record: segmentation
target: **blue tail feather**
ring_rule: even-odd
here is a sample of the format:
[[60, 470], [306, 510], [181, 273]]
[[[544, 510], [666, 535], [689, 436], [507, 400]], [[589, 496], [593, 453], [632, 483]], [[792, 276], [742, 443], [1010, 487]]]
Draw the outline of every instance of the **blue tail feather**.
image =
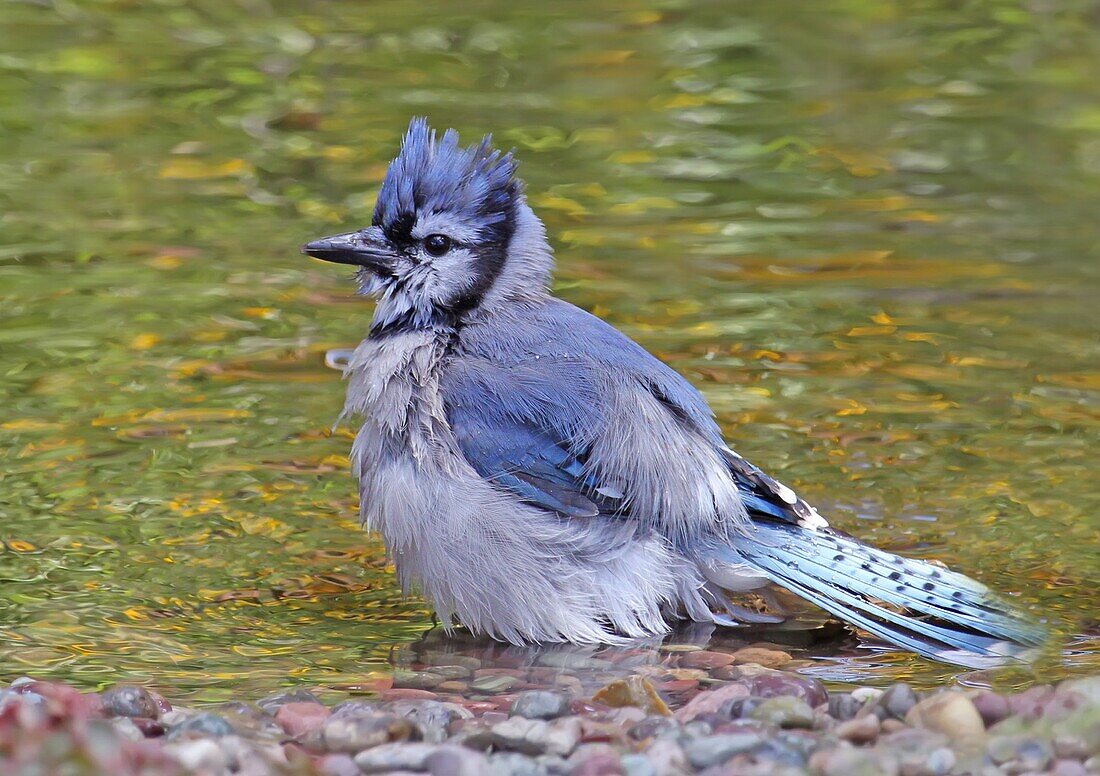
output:
[[986, 667], [1027, 659], [1027, 652], [1045, 640], [1043, 629], [975, 580], [925, 561], [901, 558], [867, 546], [827, 529], [818, 531], [784, 523], [758, 521], [757, 527], [764, 534], [725, 550], [731, 562], [752, 563], [773, 580], [829, 612], [882, 639], [931, 658], [973, 667]]

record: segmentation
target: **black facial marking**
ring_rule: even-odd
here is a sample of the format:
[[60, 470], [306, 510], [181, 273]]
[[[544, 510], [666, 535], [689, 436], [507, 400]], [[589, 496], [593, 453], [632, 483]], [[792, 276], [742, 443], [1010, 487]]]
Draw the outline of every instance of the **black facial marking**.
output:
[[463, 295], [446, 306], [444, 312], [455, 317], [460, 317], [477, 306], [482, 300], [500, 274], [506, 260], [508, 247], [515, 230], [516, 220], [515, 204], [513, 200], [505, 212], [505, 217], [494, 223], [486, 229], [472, 249], [476, 257], [476, 273], [474, 283]]
[[395, 248], [407, 252], [415, 243], [412, 232], [416, 222], [416, 214], [411, 212], [402, 212], [382, 228], [387, 238]]

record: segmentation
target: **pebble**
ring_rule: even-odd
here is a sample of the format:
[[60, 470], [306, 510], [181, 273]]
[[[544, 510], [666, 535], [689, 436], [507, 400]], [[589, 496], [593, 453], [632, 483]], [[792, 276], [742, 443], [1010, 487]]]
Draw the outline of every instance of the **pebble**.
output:
[[679, 663], [682, 668], [711, 670], [729, 665], [735, 662], [735, 656], [730, 654], [700, 650], [684, 653], [680, 658]]
[[813, 677], [769, 671], [769, 672], [749, 677], [744, 681], [750, 695], [764, 698], [780, 696], [792, 696], [804, 701], [813, 708], [828, 701], [828, 694], [822, 682]]
[[435, 776], [484, 776], [489, 770], [489, 760], [483, 753], [474, 751], [463, 746], [451, 745], [443, 745], [436, 748], [426, 759], [424, 763], [424, 770]]
[[732, 655], [733, 661], [739, 664], [756, 664], [766, 668], [777, 669], [792, 661], [792, 656], [788, 653], [783, 651], [758, 647], [746, 647], [737, 651]]
[[472, 718], [473, 714], [460, 705], [429, 700], [427, 701], [398, 701], [389, 705], [388, 711], [413, 723], [418, 729], [422, 740], [431, 743], [440, 743], [446, 739], [450, 726], [455, 720]]
[[810, 758], [810, 772], [824, 776], [899, 776], [899, 766], [895, 759], [867, 749], [855, 748], [849, 745], [817, 752]]
[[888, 688], [878, 699], [875, 703], [875, 707], [882, 719], [891, 718], [903, 720], [906, 715], [917, 703], [918, 699], [912, 688], [907, 683], [897, 683]]
[[705, 691], [697, 695], [674, 714], [677, 720], [684, 723], [706, 714], [720, 713], [724, 709], [728, 710], [734, 702], [747, 698], [750, 694], [748, 688], [741, 684], [729, 684], [715, 690]]
[[188, 771], [221, 773], [226, 770], [227, 760], [220, 746], [214, 741], [210, 739], [196, 739], [198, 740], [166, 744], [165, 749]]
[[494, 725], [491, 730], [493, 743], [498, 747], [527, 754], [541, 754], [548, 753], [564, 757], [569, 755], [580, 742], [580, 720], [573, 718], [557, 720], [552, 723], [541, 720], [513, 717]]
[[521, 680], [513, 676], [505, 675], [487, 675], [475, 679], [469, 684], [469, 688], [472, 692], [493, 694], [503, 693], [521, 683]]
[[446, 679], [442, 674], [417, 671], [396, 671], [393, 678], [393, 685], [395, 688], [406, 689], [432, 690]]
[[166, 735], [169, 740], [186, 739], [194, 739], [206, 737], [218, 737], [232, 735], [235, 731], [231, 724], [223, 717], [214, 713], [204, 712], [187, 718], [169, 728]]
[[354, 716], [350, 714], [336, 714], [325, 720], [320, 729], [320, 742], [326, 752], [354, 754], [368, 748], [391, 742], [409, 740], [417, 732], [412, 723], [402, 717], [390, 714], [380, 713], [367, 716]]
[[[425, 685], [388, 690], [381, 701], [349, 700], [329, 708], [304, 689], [263, 699], [263, 709], [237, 699], [200, 712], [171, 706], [153, 691], [121, 684], [100, 694], [80, 692], [62, 683], [25, 680], [0, 690], [0, 758], [6, 740], [35, 741], [35, 730], [46, 730], [65, 752], [143, 752], [140, 756], [170, 758], [142, 770], [150, 776], [167, 776], [173, 763], [190, 772], [222, 776], [260, 776], [304, 772], [335, 776], [383, 773], [417, 776], [806, 776], [944, 776], [951, 774], [1084, 776], [1100, 770], [1100, 677], [1038, 687], [1013, 695], [984, 690], [939, 690], [920, 697], [902, 682], [883, 691], [862, 687], [830, 694], [815, 677], [765, 667], [756, 662], [734, 663], [735, 655], [706, 649], [670, 650], [655, 665], [644, 650], [615, 652], [595, 670], [587, 657], [580, 668], [559, 669], [496, 647], [482, 659], [424, 655], [402, 661], [398, 683]], [[587, 653], [562, 649], [550, 660], [567, 663]], [[99, 763], [90, 772], [131, 772]], [[616, 678], [589, 697], [609, 673]], [[451, 681], [454, 695], [440, 695]]]
[[103, 713], [109, 716], [124, 717], [141, 717], [155, 719], [160, 716], [160, 709], [157, 702], [151, 693], [143, 687], [131, 685], [116, 685], [102, 694], [102, 703]]
[[302, 689], [297, 689], [292, 691], [280, 693], [266, 697], [257, 702], [257, 706], [268, 713], [274, 715], [279, 706], [291, 702], [305, 702], [320, 703], [319, 699], [310, 691]]
[[713, 735], [689, 740], [683, 743], [684, 754], [694, 768], [703, 769], [723, 763], [736, 754], [749, 751], [763, 744], [765, 739], [761, 734], [752, 732]]
[[1050, 744], [1036, 737], [1019, 735], [1015, 736], [993, 736], [986, 747], [986, 752], [991, 761], [999, 765], [1011, 765], [1012, 770], [1019, 772], [1043, 772], [1054, 758], [1054, 753]]
[[361, 772], [369, 774], [399, 771], [424, 771], [429, 757], [436, 752], [437, 747], [432, 744], [412, 742], [382, 744], [358, 753], [353, 759]]
[[316, 765], [324, 776], [358, 776], [361, 772], [351, 756], [344, 754], [326, 754], [317, 759]]
[[866, 744], [872, 742], [878, 737], [881, 727], [881, 723], [877, 715], [869, 713], [853, 718], [839, 724], [833, 731], [837, 737], [855, 744]]
[[274, 717], [276, 722], [291, 737], [298, 738], [320, 729], [323, 723], [332, 713], [328, 708], [318, 702], [300, 701], [284, 703], [277, 710]]
[[804, 701], [798, 698], [789, 696], [780, 696], [764, 699], [746, 715], [750, 718], [783, 728], [809, 728], [813, 726], [814, 716], [812, 708]]
[[433, 700], [439, 696], [435, 693], [427, 690], [412, 688], [395, 688], [381, 691], [380, 696], [383, 701], [408, 700]]
[[971, 694], [970, 698], [987, 728], [991, 727], [1009, 716], [1011, 711], [1008, 701], [1004, 696], [989, 690], [980, 690], [975, 693]]
[[1038, 685], [1028, 689], [1021, 693], [1008, 698], [1010, 709], [1013, 714], [1028, 720], [1034, 720], [1041, 717], [1047, 705], [1056, 693], [1051, 685]]
[[854, 693], [831, 693], [826, 708], [827, 712], [835, 719], [842, 722], [853, 719], [866, 703], [856, 698]]
[[620, 765], [622, 772], [626, 776], [660, 776], [660, 773], [651, 758], [641, 754], [626, 754], [620, 760]]
[[132, 741], [139, 741], [144, 740], [145, 736], [142, 730], [129, 717], [121, 716], [110, 720], [112, 727], [120, 737]]
[[1072, 759], [1063, 759], [1055, 762], [1048, 772], [1049, 776], [1088, 776], [1089, 771], [1084, 764]]
[[633, 675], [625, 679], [613, 681], [601, 689], [593, 696], [593, 700], [611, 707], [619, 707], [628, 706], [640, 708], [649, 714], [671, 715], [671, 710], [660, 696], [649, 679], [639, 675]]
[[961, 743], [981, 738], [985, 732], [985, 726], [981, 716], [969, 698], [961, 691], [946, 691], [924, 699], [911, 708], [905, 716], [905, 721], [911, 725], [942, 733], [954, 742]]

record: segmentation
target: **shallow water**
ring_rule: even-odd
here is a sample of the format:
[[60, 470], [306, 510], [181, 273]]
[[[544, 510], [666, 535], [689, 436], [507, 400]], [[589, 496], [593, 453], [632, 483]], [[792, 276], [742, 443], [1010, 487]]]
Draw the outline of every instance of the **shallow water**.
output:
[[[940, 559], [1011, 593], [1066, 634], [1069, 653], [1028, 672], [963, 677], [1014, 686], [1098, 668], [1100, 493], [1097, 483], [1100, 295], [1100, 45], [1097, 2], [948, 4], [802, 3], [468, 3], [459, 17], [444, 3], [26, 2], [0, 9], [0, 362], [0, 680], [31, 672], [95, 687], [121, 680], [149, 682], [173, 697], [203, 703], [296, 685], [345, 686], [413, 659], [432, 618], [422, 602], [401, 599], [377, 541], [356, 528], [354, 486], [346, 471], [350, 431], [329, 432], [343, 400], [339, 375], [323, 365], [325, 350], [355, 344], [371, 315], [343, 271], [299, 256], [302, 241], [366, 223], [380, 177], [411, 114], [476, 135], [489, 130], [519, 153], [532, 204], [547, 223], [559, 258], [558, 293], [612, 321], [684, 373], [706, 393], [736, 449], [793, 486], [842, 527], [889, 549]], [[768, 633], [718, 633], [716, 644], [787, 643], [810, 671], [833, 681], [935, 683], [960, 672], [899, 653], [868, 653], [842, 632], [812, 621]]]

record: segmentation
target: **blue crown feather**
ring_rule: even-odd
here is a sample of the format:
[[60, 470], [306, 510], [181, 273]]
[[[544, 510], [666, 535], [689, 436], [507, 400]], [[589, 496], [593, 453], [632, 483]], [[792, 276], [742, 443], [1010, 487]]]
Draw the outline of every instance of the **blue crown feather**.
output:
[[407, 232], [413, 225], [417, 212], [448, 212], [467, 219], [488, 230], [506, 219], [522, 184], [515, 176], [517, 162], [511, 152], [504, 154], [492, 148], [491, 135], [487, 135], [477, 146], [459, 147], [459, 134], [450, 128], [439, 139], [424, 117], [411, 120], [399, 154], [390, 165], [380, 190], [372, 222], [394, 237], [408, 236], [393, 233]]

